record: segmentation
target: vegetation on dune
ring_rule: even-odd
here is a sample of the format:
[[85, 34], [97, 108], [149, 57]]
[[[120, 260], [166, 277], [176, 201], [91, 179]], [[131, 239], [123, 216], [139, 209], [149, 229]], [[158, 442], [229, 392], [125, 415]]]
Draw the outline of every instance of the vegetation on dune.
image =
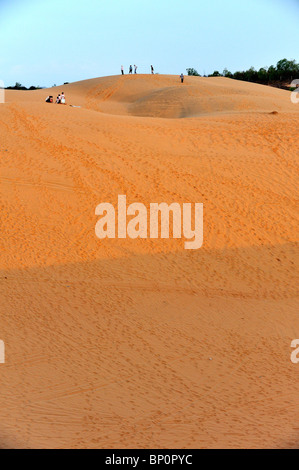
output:
[[[257, 70], [253, 67], [245, 71], [237, 71], [233, 73], [225, 68], [221, 74], [218, 70], [207, 76], [212, 77], [225, 77], [233, 79], [280, 87], [284, 87], [286, 83], [290, 84], [294, 79], [299, 78], [299, 64], [294, 60], [283, 59], [278, 61], [276, 66], [271, 65], [270, 67], [263, 67]], [[196, 70], [192, 68], [188, 68], [187, 71], [188, 75], [199, 75]]]
[[[207, 77], [222, 77], [268, 85], [282, 88], [291, 89], [289, 86], [293, 80], [299, 78], [299, 64], [294, 60], [283, 59], [277, 62], [276, 66], [271, 65], [270, 67], [263, 67], [258, 70], [252, 67], [244, 71], [237, 71], [232, 73], [226, 67], [221, 74], [217, 69]], [[42, 88], [39, 86], [32, 86], [27, 88], [17, 81], [15, 86], [10, 86], [6, 89], [19, 90], [36, 90]], [[201, 76], [196, 69], [191, 67], [186, 69], [187, 74], [190, 76]], [[70, 82], [65, 82], [64, 85], [68, 84]]]
[[192, 68], [187, 68], [186, 70], [188, 75], [191, 76], [200, 76], [200, 75], [197, 71], [196, 69]]
[[17, 83], [13, 86], [10, 86], [5, 89], [20, 90], [34, 90], [41, 89], [41, 87], [37, 86], [38, 87], [34, 86], [32, 86], [29, 88], [24, 87], [26, 86], [22, 86], [22, 84], [18, 82], [15, 82]]
[[253, 67], [245, 71], [238, 71], [233, 74], [226, 69], [223, 72], [222, 76], [231, 78], [259, 83], [270, 84], [277, 81], [282, 82], [291, 81], [299, 76], [299, 64], [294, 60], [281, 59], [283, 60], [278, 61], [276, 66], [271, 65], [270, 67], [263, 67], [257, 70]]

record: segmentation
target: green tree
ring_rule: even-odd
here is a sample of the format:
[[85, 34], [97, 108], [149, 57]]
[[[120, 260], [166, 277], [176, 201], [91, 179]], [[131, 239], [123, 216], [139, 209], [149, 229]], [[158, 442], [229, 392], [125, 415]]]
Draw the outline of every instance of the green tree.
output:
[[278, 76], [276, 68], [272, 65], [268, 68], [268, 71], [269, 81], [272, 81], [277, 79], [277, 74]]
[[233, 78], [233, 74], [229, 71], [228, 70], [226, 67], [223, 71], [223, 76], [229, 78]]
[[192, 68], [188, 68], [186, 69], [188, 76], [200, 76], [200, 75], [197, 71], [196, 69]]
[[247, 81], [257, 81], [258, 75], [258, 74], [254, 67], [251, 67], [250, 69], [245, 72], [245, 76]]
[[246, 80], [245, 73], [246, 72], [238, 71], [233, 74], [233, 78], [239, 80]]
[[[233, 74], [226, 69], [225, 68], [223, 72], [223, 76], [231, 78], [238, 80], [248, 81], [257, 83], [270, 84], [281, 87], [286, 81], [291, 81], [296, 78], [299, 78], [299, 64], [294, 60], [283, 59], [278, 62], [276, 66], [271, 65], [270, 67], [263, 67], [256, 71], [254, 67], [244, 71], [237, 71]], [[219, 72], [215, 71], [211, 76], [220, 76]]]
[[283, 59], [279, 61], [278, 62], [276, 67], [279, 77], [280, 80], [289, 80], [293, 78], [299, 71], [299, 66], [296, 62], [295, 60], [291, 60]]
[[269, 79], [268, 71], [267, 68], [260, 68], [258, 72], [258, 80], [262, 83], [268, 83]]
[[211, 77], [218, 77], [222, 76], [219, 71], [214, 71], [213, 74], [209, 75]]

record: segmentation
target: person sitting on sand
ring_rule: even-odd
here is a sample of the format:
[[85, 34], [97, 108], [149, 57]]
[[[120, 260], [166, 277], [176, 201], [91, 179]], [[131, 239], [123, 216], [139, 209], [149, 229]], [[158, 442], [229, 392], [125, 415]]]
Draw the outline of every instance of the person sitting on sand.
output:
[[66, 104], [66, 101], [65, 96], [63, 91], [60, 98], [60, 103], [62, 104]]
[[47, 97], [46, 102], [49, 103], [53, 103], [53, 95], [52, 97], [51, 95]]
[[60, 101], [61, 97], [59, 93], [56, 99], [56, 104], [60, 104]]

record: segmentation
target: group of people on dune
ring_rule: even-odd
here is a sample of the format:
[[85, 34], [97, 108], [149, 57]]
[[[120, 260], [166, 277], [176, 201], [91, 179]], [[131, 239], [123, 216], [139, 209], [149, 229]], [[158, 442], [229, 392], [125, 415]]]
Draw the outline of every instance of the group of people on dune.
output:
[[[184, 75], [182, 72], [180, 76], [181, 83], [184, 83]], [[133, 67], [131, 64], [129, 67], [129, 74], [132, 74], [133, 72]], [[122, 64], [121, 67], [121, 75], [124, 75], [124, 68]], [[134, 65], [134, 74], [137, 74], [137, 65]], [[151, 67], [151, 74], [154, 74], [154, 68], [152, 64]]]
[[[66, 100], [64, 92], [63, 91], [60, 95], [59, 93], [56, 99], [56, 104], [66, 104]], [[53, 103], [53, 96], [51, 95], [47, 97], [45, 101], [48, 103]], [[182, 84], [184, 81], [184, 77], [183, 72], [180, 76], [181, 82]], [[129, 74], [132, 74], [133, 70], [132, 65], [130, 65], [129, 72]], [[137, 74], [137, 67], [138, 66], [134, 65], [134, 73]], [[121, 66], [121, 74], [124, 75], [124, 68], [125, 67]], [[154, 69], [152, 65], [151, 66], [151, 73], [154, 74]]]
[[60, 94], [59, 93], [56, 99], [56, 104], [66, 104], [66, 101], [65, 96], [63, 91], [60, 96]]
[[[133, 67], [131, 64], [129, 67], [129, 74], [132, 74], [133, 72]], [[138, 69], [137, 65], [134, 65], [134, 74], [137, 74], [137, 67]], [[121, 74], [124, 75], [124, 68], [122, 64], [121, 67]], [[154, 68], [152, 64], [151, 67], [151, 74], [154, 74]]]
[[[59, 93], [56, 99], [56, 104], [66, 104], [66, 100], [64, 92], [63, 91], [60, 95]], [[53, 103], [53, 96], [49, 95], [45, 101], [48, 103]]]

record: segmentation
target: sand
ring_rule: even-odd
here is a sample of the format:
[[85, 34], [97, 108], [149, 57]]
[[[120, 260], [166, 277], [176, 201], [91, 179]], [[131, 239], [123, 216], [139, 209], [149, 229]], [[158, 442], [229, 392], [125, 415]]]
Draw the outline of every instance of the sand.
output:
[[[98, 78], [47, 90], [6, 92], [6, 104], [0, 104], [1, 211], [0, 336], [6, 347], [6, 364], [0, 364], [0, 447], [29, 448], [274, 448], [299, 447], [299, 366], [290, 361], [292, 339], [299, 338], [298, 295], [296, 260], [298, 181], [297, 177], [299, 106], [291, 103], [288, 91], [221, 78], [187, 77], [182, 86], [177, 76], [136, 76]], [[128, 203], [175, 202], [202, 202], [204, 206], [204, 245], [199, 251], [184, 250], [184, 240], [97, 239], [95, 235], [95, 207], [102, 202], [117, 204], [117, 195], [126, 193]], [[45, 97], [65, 91], [68, 106], [44, 103]]]

